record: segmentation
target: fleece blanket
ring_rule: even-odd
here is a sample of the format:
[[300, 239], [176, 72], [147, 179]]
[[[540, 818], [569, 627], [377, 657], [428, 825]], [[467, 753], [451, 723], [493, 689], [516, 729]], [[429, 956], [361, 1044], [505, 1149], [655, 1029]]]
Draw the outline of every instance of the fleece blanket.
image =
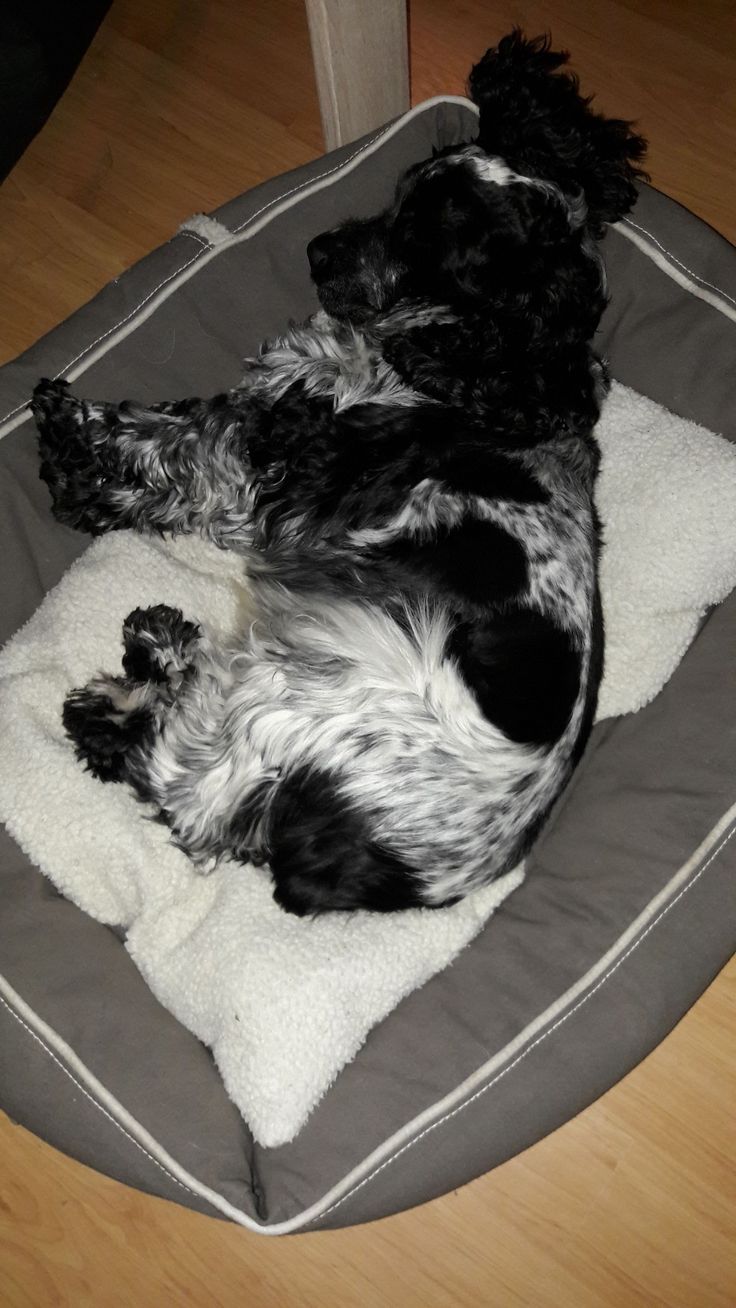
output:
[[[339, 1071], [357, 1052], [369, 1032], [405, 995], [450, 963], [524, 877], [521, 868], [445, 911], [414, 910], [388, 917], [363, 913], [306, 921], [284, 914], [272, 900], [267, 872], [226, 862], [204, 877], [169, 843], [165, 827], [143, 820], [141, 807], [125, 788], [99, 784], [77, 764], [61, 729], [60, 707], [69, 688], [119, 664], [121, 623], [131, 608], [167, 602], [225, 635], [242, 630], [248, 619], [248, 593], [242, 561], [198, 540], [154, 541], [125, 532], [102, 538], [84, 554], [0, 655], [0, 815], [25, 851], [65, 895], [102, 922], [125, 928], [127, 949], [160, 1001], [211, 1050], [228, 1091], [262, 1146], [277, 1146], [292, 1139]], [[603, 463], [597, 496], [605, 533], [601, 577], [608, 652], [598, 717], [635, 711], [657, 694], [686, 650], [707, 607], [723, 598], [736, 582], [736, 447], [616, 384], [598, 427]]]

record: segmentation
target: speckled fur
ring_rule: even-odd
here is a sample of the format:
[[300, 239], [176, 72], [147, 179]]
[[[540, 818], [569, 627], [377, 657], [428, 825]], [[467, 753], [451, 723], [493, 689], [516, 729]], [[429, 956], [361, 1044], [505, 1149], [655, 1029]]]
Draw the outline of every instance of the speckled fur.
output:
[[297, 913], [364, 907], [380, 910], [448, 903], [510, 868], [527, 851], [580, 756], [591, 724], [602, 663], [602, 631], [597, 586], [598, 529], [592, 500], [598, 454], [591, 434], [608, 381], [589, 345], [606, 300], [597, 240], [605, 226], [630, 208], [643, 142], [623, 123], [594, 115], [548, 45], [513, 34], [486, 55], [470, 76], [480, 113], [479, 139], [408, 170], [387, 212], [316, 237], [307, 251], [323, 310], [262, 347], [228, 395], [149, 406], [78, 401], [62, 381], [40, 383], [34, 398], [44, 476], [60, 520], [95, 533], [117, 528], [201, 533], [248, 559], [258, 618], [241, 643], [229, 649], [166, 606], [132, 615], [124, 631], [124, 675], [98, 678], [68, 699], [64, 719], [80, 757], [105, 780], [125, 780], [163, 815], [177, 841], [203, 866], [223, 855], [270, 864], [279, 903]]

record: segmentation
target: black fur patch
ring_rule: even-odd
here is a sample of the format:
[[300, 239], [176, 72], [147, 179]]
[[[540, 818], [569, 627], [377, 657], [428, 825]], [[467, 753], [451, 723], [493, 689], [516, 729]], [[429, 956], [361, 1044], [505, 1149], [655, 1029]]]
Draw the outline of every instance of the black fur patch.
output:
[[427, 544], [402, 539], [386, 549], [392, 564], [398, 564], [431, 591], [437, 591], [460, 604], [495, 605], [512, 599], [526, 588], [528, 575], [527, 559], [522, 545], [504, 529], [491, 522], [469, 519], [455, 527], [438, 529]]
[[[74, 745], [77, 756], [99, 780], [117, 782], [128, 780], [127, 758], [132, 748], [144, 745], [152, 726], [152, 716], [146, 708], [123, 714], [116, 711], [110, 697], [89, 688], [81, 688], [71, 692], [64, 703], [62, 717], [64, 728]], [[114, 678], [121, 687], [127, 686], [125, 678]]]
[[563, 70], [568, 54], [551, 49], [549, 37], [526, 39], [517, 28], [486, 53], [470, 73], [470, 93], [480, 109], [479, 144], [491, 154], [498, 154], [522, 173], [552, 180], [572, 194], [583, 191], [587, 205], [588, 221], [597, 236], [602, 233], [603, 224], [618, 221], [636, 202], [636, 179], [647, 176], [640, 165], [646, 149], [645, 141], [631, 131], [631, 123], [592, 112], [589, 98], [581, 97], [577, 78]]
[[528, 504], [549, 502], [549, 496], [534, 476], [518, 462], [481, 448], [477, 444], [473, 447], [464, 447], [451, 454], [440, 466], [440, 475], [450, 489], [489, 499]]
[[200, 633], [199, 625], [185, 620], [181, 610], [160, 604], [143, 609], [138, 607], [125, 619], [123, 630], [123, 667], [126, 674], [132, 681], [142, 683], [150, 681], [165, 686], [170, 672], [180, 672], [188, 666], [194, 654], [194, 649]]
[[456, 660], [465, 681], [473, 691], [485, 716], [515, 741], [539, 745], [549, 744], [558, 738], [567, 724], [579, 689], [580, 657], [567, 634], [538, 612], [515, 606], [487, 621], [460, 625], [452, 636], [448, 651]]
[[327, 775], [300, 769], [281, 782], [269, 814], [271, 834], [269, 839], [270, 865], [275, 887], [274, 898], [286, 910], [301, 916], [318, 914], [325, 911], [367, 909], [382, 913], [421, 905], [416, 876], [401, 860], [380, 849], [366, 837], [365, 819], [337, 794], [334, 784]]

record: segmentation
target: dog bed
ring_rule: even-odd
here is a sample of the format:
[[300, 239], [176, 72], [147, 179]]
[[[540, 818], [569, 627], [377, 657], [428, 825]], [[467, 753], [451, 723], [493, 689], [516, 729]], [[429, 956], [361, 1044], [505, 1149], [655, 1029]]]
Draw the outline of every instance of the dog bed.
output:
[[[580, 1110], [623, 1075], [663, 1037], [726, 961], [733, 947], [736, 730], [733, 725], [736, 596], [706, 614], [696, 639], [666, 687], [640, 712], [599, 723], [582, 764], [529, 861], [527, 879], [453, 965], [406, 998], [371, 1034], [292, 1142], [272, 1149], [255, 1144], [204, 1047], [159, 1004], [136, 970], [117, 932], [82, 913], [34, 869], [8, 834], [3, 834], [0, 934], [0, 1090], [6, 1111], [58, 1147], [123, 1181], [269, 1234], [348, 1224], [396, 1211], [454, 1187], [517, 1152]], [[285, 321], [315, 308], [303, 251], [308, 239], [342, 217], [375, 211], [389, 200], [397, 173], [432, 150], [474, 134], [473, 106], [453, 97], [419, 106], [382, 132], [231, 202], [210, 219], [195, 221], [2, 373], [3, 641], [19, 628], [90, 542], [53, 522], [38, 475], [33, 428], [25, 405], [38, 375], [84, 377], [77, 389], [102, 397], [213, 393], [237, 380], [240, 358]], [[727, 243], [667, 198], [645, 187], [633, 215], [607, 234], [605, 250], [612, 299], [598, 342], [616, 379], [683, 417], [734, 440], [736, 385], [732, 365], [736, 311], [736, 255]], [[35, 802], [43, 808], [43, 774], [38, 771]]]

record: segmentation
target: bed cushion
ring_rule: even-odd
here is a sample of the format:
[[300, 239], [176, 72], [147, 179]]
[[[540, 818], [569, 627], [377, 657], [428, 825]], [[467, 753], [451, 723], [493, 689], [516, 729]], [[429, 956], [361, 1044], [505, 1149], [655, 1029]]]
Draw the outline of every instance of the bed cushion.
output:
[[[733, 950], [736, 727], [733, 720], [736, 602], [733, 595], [712, 613], [666, 689], [639, 714], [602, 723], [530, 860], [528, 880], [452, 967], [405, 1000], [373, 1033], [293, 1143], [273, 1150], [255, 1146], [223, 1088], [207, 1051], [154, 1000], [113, 931], [93, 921], [56, 893], [3, 832], [0, 940], [0, 1100], [10, 1115], [73, 1156], [133, 1185], [271, 1234], [369, 1220], [449, 1190], [524, 1148], [588, 1104], [629, 1070], [665, 1035], [723, 965]], [[343, 217], [370, 213], [389, 200], [398, 171], [439, 146], [473, 135], [473, 106], [453, 97], [420, 105], [386, 130], [233, 200], [215, 215], [216, 222], [176, 235], [0, 374], [2, 407], [0, 544], [5, 562], [0, 637], [4, 640], [25, 621], [88, 541], [54, 522], [37, 475], [34, 435], [25, 405], [37, 376], [63, 373], [100, 398], [210, 393], [236, 382], [240, 358], [289, 318], [316, 307], [303, 250], [311, 236]], [[735, 439], [736, 379], [732, 365], [736, 311], [736, 255], [728, 243], [667, 198], [645, 187], [632, 215], [607, 233], [605, 251], [612, 299], [599, 336], [615, 377], [680, 414]]]

